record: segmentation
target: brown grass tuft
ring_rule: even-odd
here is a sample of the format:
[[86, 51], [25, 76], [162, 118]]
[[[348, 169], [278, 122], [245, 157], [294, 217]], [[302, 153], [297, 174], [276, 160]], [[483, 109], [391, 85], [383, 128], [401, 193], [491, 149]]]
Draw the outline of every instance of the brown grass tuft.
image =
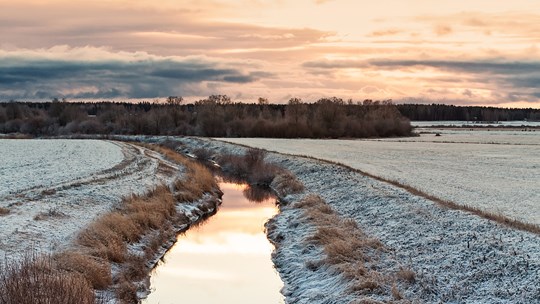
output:
[[393, 296], [395, 300], [402, 300], [404, 298], [403, 296], [396, 285], [394, 283], [391, 290]]
[[139, 300], [137, 296], [137, 287], [134, 283], [126, 281], [124, 281], [117, 285], [115, 289], [115, 291], [116, 299], [120, 301], [120, 303], [137, 303], [140, 301]]
[[416, 279], [416, 275], [415, 272], [410, 269], [406, 268], [400, 268], [400, 269], [396, 274], [398, 278], [406, 282], [410, 283], [414, 283]]
[[110, 264], [103, 260], [75, 251], [67, 251], [53, 255], [53, 259], [57, 267], [58, 268], [65, 271], [78, 273], [84, 277], [91, 284], [94, 289], [105, 289], [112, 283], [111, 270]]
[[0, 216], [8, 215], [11, 211], [9, 208], [0, 207]]
[[124, 265], [121, 272], [121, 276], [126, 280], [130, 282], [137, 281], [142, 279], [146, 276], [147, 272], [146, 260], [145, 257], [132, 254], [128, 256]]
[[123, 242], [122, 237], [105, 225], [98, 219], [98, 220], [79, 233], [77, 240], [76, 239], [77, 244], [87, 248], [87, 249], [93, 256], [106, 259], [112, 262], [116, 262], [120, 263], [124, 261], [127, 251], [126, 244]]

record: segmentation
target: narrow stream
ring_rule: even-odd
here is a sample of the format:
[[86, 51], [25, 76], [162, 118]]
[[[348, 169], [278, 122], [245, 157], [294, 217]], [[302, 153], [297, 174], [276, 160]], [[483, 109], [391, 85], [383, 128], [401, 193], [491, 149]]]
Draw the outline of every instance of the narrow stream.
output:
[[279, 293], [283, 285], [271, 261], [272, 244], [268, 241], [264, 232], [264, 223], [278, 212], [274, 198], [266, 199], [260, 202], [250, 200], [245, 197], [257, 197], [256, 193], [250, 192], [247, 185], [230, 183], [220, 183], [220, 188], [224, 192], [222, 205], [217, 213], [200, 226], [191, 228], [185, 235], [179, 235], [176, 243], [151, 274], [151, 294], [141, 303], [150, 304], [197, 303], [267, 303], [271, 304], [284, 303], [283, 296]]

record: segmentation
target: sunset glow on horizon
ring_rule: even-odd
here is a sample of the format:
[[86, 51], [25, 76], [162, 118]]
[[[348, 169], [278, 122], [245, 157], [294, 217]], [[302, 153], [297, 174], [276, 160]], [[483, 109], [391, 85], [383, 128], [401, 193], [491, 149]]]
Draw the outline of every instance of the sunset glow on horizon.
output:
[[108, 1], [22, 0], [17, 2], [0, 0], [0, 101], [17, 100], [50, 100], [55, 97], [71, 100], [153, 100], [175, 95], [182, 96], [189, 102], [214, 94], [227, 94], [235, 101], [252, 102], [263, 96], [275, 103], [283, 103], [295, 96], [309, 102], [332, 96], [355, 100], [374, 99], [392, 99], [396, 102], [429, 103], [540, 108], [540, 1], [518, 0], [510, 2], [472, 1], [384, 0], [373, 2], [346, 0], [302, 0], [296, 1], [244, 0], [222, 1], [124, 0]]

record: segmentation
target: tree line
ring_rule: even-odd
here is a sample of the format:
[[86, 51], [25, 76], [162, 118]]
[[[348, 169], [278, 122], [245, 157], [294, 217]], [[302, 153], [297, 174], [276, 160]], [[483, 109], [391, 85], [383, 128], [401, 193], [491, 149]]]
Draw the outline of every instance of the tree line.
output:
[[165, 102], [147, 102], [137, 103], [115, 102], [68, 102], [56, 99], [51, 102], [14, 102], [0, 103], [0, 133], [21, 133], [36, 136], [46, 136], [80, 134], [130, 134], [153, 135], [179, 135], [221, 137], [317, 138], [359, 138], [405, 136], [412, 135], [410, 122], [391, 101], [375, 101], [353, 102], [334, 97], [320, 99], [314, 103], [306, 103], [297, 98], [291, 98], [287, 104], [269, 104], [267, 99], [261, 98], [255, 103], [234, 103], [227, 95], [213, 95], [206, 98], [187, 105], [181, 97], [170, 96]]
[[512, 109], [491, 107], [469, 106], [459, 106], [439, 104], [433, 104], [429, 105], [421, 104], [401, 104], [396, 106], [401, 114], [413, 121], [501, 121], [540, 121], [540, 109], [524, 108], [526, 109], [516, 108]]

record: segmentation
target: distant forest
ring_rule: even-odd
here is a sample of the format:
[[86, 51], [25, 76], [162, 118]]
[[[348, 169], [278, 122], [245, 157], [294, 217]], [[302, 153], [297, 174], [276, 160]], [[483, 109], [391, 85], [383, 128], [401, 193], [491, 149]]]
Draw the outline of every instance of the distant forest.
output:
[[259, 137], [282, 138], [356, 138], [408, 136], [412, 134], [411, 122], [389, 101], [367, 101], [355, 103], [337, 98], [323, 98], [314, 103], [305, 103], [293, 97], [287, 104], [269, 104], [266, 99], [260, 98], [257, 103], [233, 103], [226, 95], [213, 95], [200, 101], [186, 105], [181, 97], [170, 97], [163, 103], [129, 103], [111, 102], [81, 103], [67, 102], [56, 99], [51, 102], [38, 103], [26, 102], [14, 102], [0, 103], [0, 134], [20, 133], [35, 136], [48, 136], [82, 134], [130, 134], [153, 135], [183, 135], [217, 137]]
[[450, 121], [454, 120], [461, 121], [522, 121], [526, 120], [531, 121], [540, 121], [540, 109], [510, 109], [490, 107], [468, 106], [459, 106], [436, 104], [427, 105], [421, 104], [401, 104], [396, 106], [401, 113], [412, 121]]

